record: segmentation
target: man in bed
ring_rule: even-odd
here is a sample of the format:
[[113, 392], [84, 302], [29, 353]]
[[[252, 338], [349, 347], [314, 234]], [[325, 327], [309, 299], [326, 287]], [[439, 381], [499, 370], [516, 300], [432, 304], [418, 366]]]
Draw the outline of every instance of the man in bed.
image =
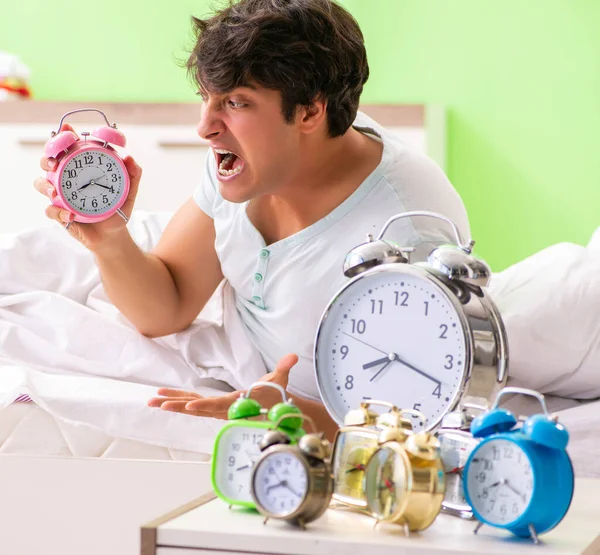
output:
[[[443, 173], [431, 160], [413, 152], [357, 109], [369, 72], [362, 34], [352, 15], [330, 0], [241, 0], [206, 20], [194, 20], [197, 41], [186, 65], [202, 96], [198, 133], [212, 148], [194, 196], [176, 212], [154, 250], [145, 253], [137, 247], [119, 215], [97, 224], [71, 223], [67, 232], [93, 252], [108, 297], [121, 312], [144, 336], [157, 337], [181, 331], [192, 323], [223, 279], [228, 280], [235, 293], [237, 312], [269, 371], [264, 379], [277, 382], [293, 394], [296, 404], [331, 437], [337, 427], [319, 400], [313, 370], [312, 352], [316, 327], [327, 302], [345, 280], [340, 267], [348, 250], [363, 242], [368, 232], [377, 233], [390, 216], [409, 210], [432, 210], [450, 217], [465, 237], [469, 236], [468, 219], [461, 200]], [[162, 388], [149, 405], [192, 415], [226, 418], [227, 409], [240, 392], [204, 399], [192, 392]], [[398, 222], [395, 238], [407, 246], [420, 245], [415, 255], [422, 258], [434, 245], [451, 239], [450, 231], [439, 221], [423, 218]], [[131, 192], [123, 211], [130, 216], [143, 171], [130, 156], [125, 160], [131, 179]], [[267, 407], [279, 401], [277, 392], [267, 387], [256, 391], [258, 402]], [[50, 204], [46, 215], [64, 225], [72, 220], [71, 214]], [[34, 186], [43, 194], [55, 195], [52, 185], [40, 177]], [[42, 169], [52, 169], [54, 160], [43, 159]]]

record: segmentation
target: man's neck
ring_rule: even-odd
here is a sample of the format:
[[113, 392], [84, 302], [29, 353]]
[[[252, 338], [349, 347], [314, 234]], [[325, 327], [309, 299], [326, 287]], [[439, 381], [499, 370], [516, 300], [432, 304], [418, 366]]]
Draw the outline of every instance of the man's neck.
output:
[[382, 144], [351, 128], [344, 136], [304, 145], [302, 158], [297, 163], [298, 171], [293, 181], [280, 190], [277, 195], [269, 195], [252, 202], [248, 208], [248, 215], [268, 244], [275, 242], [294, 234], [322, 219], [349, 197], [376, 168], [382, 157]]

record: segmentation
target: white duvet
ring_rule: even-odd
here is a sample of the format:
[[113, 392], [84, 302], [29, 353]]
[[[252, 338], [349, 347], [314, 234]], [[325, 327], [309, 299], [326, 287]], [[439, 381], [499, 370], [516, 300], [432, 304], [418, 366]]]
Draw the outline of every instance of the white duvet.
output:
[[[0, 235], [0, 409], [10, 404], [18, 394], [27, 393], [40, 406], [53, 415], [67, 421], [95, 427], [110, 436], [132, 439], [180, 450], [211, 453], [214, 436], [223, 422], [206, 418], [192, 418], [147, 407], [146, 402], [156, 394], [157, 387], [165, 386], [193, 390], [206, 395], [219, 395], [225, 389], [245, 387], [267, 372], [260, 356], [253, 347], [236, 315], [230, 288], [223, 282], [195, 323], [184, 332], [154, 340], [142, 336], [131, 327], [106, 298], [90, 253], [75, 241], [58, 225], [51, 225], [16, 234]], [[131, 220], [130, 228], [134, 237], [144, 249], [155, 243], [169, 215], [139, 213]]]
[[[149, 408], [145, 404], [161, 385], [218, 395], [225, 387], [244, 388], [267, 372], [237, 316], [230, 286], [223, 282], [199, 318], [187, 331], [153, 341], [138, 334], [106, 299], [91, 254], [75, 242], [57, 224], [12, 235], [0, 235], [0, 409], [11, 403], [18, 394], [28, 393], [37, 404], [58, 418], [99, 429], [112, 436], [138, 440], [170, 448], [209, 453], [221, 421], [190, 417]], [[533, 388], [550, 395], [556, 411], [600, 396], [600, 238], [599, 229], [586, 248], [568, 243], [552, 246], [494, 276], [490, 288], [508, 329], [511, 383]], [[137, 213], [130, 222], [131, 233], [142, 248], [150, 248], [156, 241], [170, 215]], [[599, 430], [595, 404], [563, 412], [574, 428], [580, 421]], [[534, 407], [523, 405], [516, 410], [526, 411]], [[574, 411], [579, 411], [580, 418], [568, 417]]]

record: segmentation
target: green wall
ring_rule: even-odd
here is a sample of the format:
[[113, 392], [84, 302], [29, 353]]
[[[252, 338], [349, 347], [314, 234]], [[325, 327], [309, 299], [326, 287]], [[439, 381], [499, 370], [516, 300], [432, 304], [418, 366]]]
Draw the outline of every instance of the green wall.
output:
[[[595, 135], [600, 128], [600, 1], [590, 0], [342, 0], [363, 27], [372, 71], [363, 99], [367, 103], [439, 102], [448, 108], [449, 128], [448, 174], [467, 205], [478, 252], [497, 271], [552, 243], [563, 241], [585, 243], [600, 221], [600, 144]], [[37, 99], [139, 101], [191, 101], [193, 92], [176, 60], [183, 58], [191, 40], [189, 14], [203, 15], [210, 11], [209, 0], [140, 1], [99, 0], [95, 2], [30, 0], [18, 2], [0, 0], [0, 49], [18, 53], [33, 70], [32, 86]]]

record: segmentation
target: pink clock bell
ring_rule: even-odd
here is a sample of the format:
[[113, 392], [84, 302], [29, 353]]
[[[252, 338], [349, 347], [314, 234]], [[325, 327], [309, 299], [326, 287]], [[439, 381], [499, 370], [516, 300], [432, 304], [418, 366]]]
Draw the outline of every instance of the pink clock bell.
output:
[[[129, 218], [120, 210], [128, 196], [130, 184], [129, 175], [122, 159], [112, 145], [125, 148], [126, 139], [122, 132], [117, 129], [115, 124], [111, 125], [103, 112], [96, 109], [80, 109], [65, 113], [59, 122], [59, 132], [52, 132], [52, 138], [46, 143], [44, 151], [46, 156], [57, 159], [58, 165], [54, 171], [47, 172], [46, 178], [55, 186], [57, 195], [52, 199], [52, 203], [75, 214], [74, 221], [85, 223], [93, 223], [107, 219], [117, 213], [127, 222]], [[107, 126], [99, 127], [90, 132], [81, 132], [81, 138], [71, 131], [60, 131], [65, 117], [75, 113], [88, 111], [98, 112], [103, 116]]]

